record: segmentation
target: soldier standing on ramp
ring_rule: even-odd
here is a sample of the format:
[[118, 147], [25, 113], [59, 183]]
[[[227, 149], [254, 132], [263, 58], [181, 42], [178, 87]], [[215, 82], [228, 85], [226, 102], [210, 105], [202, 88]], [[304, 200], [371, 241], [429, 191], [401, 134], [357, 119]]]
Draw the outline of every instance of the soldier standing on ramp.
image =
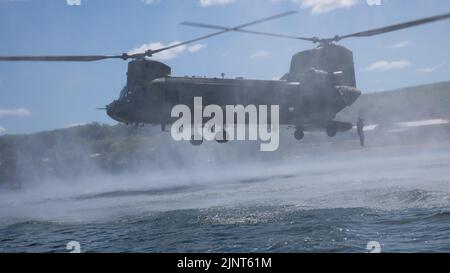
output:
[[365, 147], [365, 143], [364, 126], [365, 126], [364, 121], [361, 117], [359, 117], [357, 123], [357, 132], [360, 139], [360, 143], [361, 147]]

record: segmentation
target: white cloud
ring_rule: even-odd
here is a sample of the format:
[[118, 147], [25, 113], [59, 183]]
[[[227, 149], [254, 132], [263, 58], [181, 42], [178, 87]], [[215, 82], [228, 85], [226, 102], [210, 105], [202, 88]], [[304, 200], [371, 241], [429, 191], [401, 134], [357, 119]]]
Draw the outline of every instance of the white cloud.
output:
[[0, 136], [7, 134], [6, 133], [6, 129], [2, 127], [0, 127]]
[[142, 0], [142, 2], [144, 2], [146, 4], [151, 4], [156, 3], [162, 1], [160, 0]]
[[200, 5], [204, 7], [218, 5], [226, 5], [237, 1], [235, 0], [200, 0]]
[[86, 123], [71, 123], [67, 124], [63, 127], [67, 129], [68, 128], [70, 128], [82, 126], [86, 125]]
[[[313, 14], [325, 13], [332, 11], [336, 9], [345, 8], [349, 8], [357, 4], [361, 0], [266, 0], [272, 2], [276, 2], [289, 1], [296, 4], [300, 4], [304, 8], [310, 8]], [[222, 6], [237, 2], [238, 0], [198, 0], [201, 7], [205, 7], [216, 6]], [[163, 0], [140, 0], [146, 4], [152, 4], [157, 3]], [[244, 0], [239, 0], [240, 1]]]
[[270, 52], [263, 50], [259, 50], [261, 51], [258, 51], [250, 55], [250, 58], [253, 59], [265, 59], [270, 57]]
[[[236, 0], [198, 0], [200, 5], [203, 7], [215, 6], [219, 5], [221, 6], [236, 2], [238, 1]], [[152, 4], [157, 3], [163, 1], [161, 0], [140, 0], [146, 4]]]
[[81, 4], [81, 0], [66, 0], [66, 3], [71, 6], [80, 6]]
[[29, 109], [21, 108], [17, 108], [19, 109], [0, 109], [0, 118], [3, 117], [26, 117], [31, 115], [31, 111], [27, 110]]
[[412, 43], [411, 41], [405, 40], [406, 41], [402, 41], [398, 43], [388, 46], [389, 49], [399, 49], [408, 47], [413, 44]]
[[441, 69], [440, 68], [445, 64], [443, 63], [433, 66], [429, 67], [425, 67], [418, 70], [419, 72], [426, 73], [432, 73], [437, 71]]
[[0, 3], [17, 2], [25, 1], [27, 0], [0, 0]]
[[[177, 47], [169, 50], [163, 51], [155, 55], [152, 59], [163, 61], [169, 60], [175, 58], [180, 54], [186, 50], [187, 46], [183, 45], [184, 46]], [[146, 52], [148, 50], [154, 50], [179, 43], [180, 42], [176, 41], [168, 45], [165, 45], [159, 42], [150, 43], [144, 44], [128, 52], [128, 54], [137, 54]]]
[[[187, 51], [191, 53], [195, 53], [205, 48], [207, 46], [200, 44], [195, 44], [191, 46], [182, 45], [178, 47], [155, 54], [151, 59], [162, 61], [170, 60], [175, 58], [179, 55]], [[143, 53], [149, 50], [154, 50], [174, 45], [181, 42], [175, 41], [167, 45], [162, 44], [164, 43], [157, 42], [144, 44], [128, 52], [128, 54], [134, 54]]]
[[349, 8], [355, 5], [360, 1], [358, 0], [292, 0], [292, 2], [299, 3], [301, 3], [302, 7], [305, 8], [309, 8], [311, 9], [313, 14], [317, 14], [329, 12], [338, 9], [345, 8]]
[[197, 44], [190, 46], [188, 49], [189, 52], [191, 53], [195, 53], [200, 51], [205, 48], [206, 48], [206, 45], [202, 44]]
[[379, 61], [374, 63], [369, 66], [368, 66], [367, 70], [371, 72], [376, 71], [384, 71], [395, 70], [404, 69], [412, 65], [411, 64], [410, 62], [406, 60], [402, 60], [400, 61], [390, 61], [392, 62], [386, 61]]

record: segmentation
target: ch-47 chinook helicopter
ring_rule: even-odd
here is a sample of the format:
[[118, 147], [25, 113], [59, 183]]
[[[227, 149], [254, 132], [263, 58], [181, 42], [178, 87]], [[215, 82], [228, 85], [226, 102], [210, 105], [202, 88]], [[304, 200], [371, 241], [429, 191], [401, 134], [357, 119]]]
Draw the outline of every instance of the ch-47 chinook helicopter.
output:
[[[353, 55], [349, 49], [335, 44], [341, 40], [354, 37], [368, 37], [450, 18], [450, 13], [356, 33], [324, 39], [315, 37], [309, 38], [247, 30], [246, 27], [295, 13], [287, 12], [231, 28], [198, 23], [186, 22], [181, 24], [220, 30], [211, 34], [163, 48], [130, 55], [126, 53], [121, 55], [107, 56], [0, 56], [0, 61], [54, 61], [87, 62], [109, 59], [133, 60], [128, 63], [127, 84], [122, 90], [118, 99], [106, 106], [107, 114], [116, 121], [128, 124], [160, 124], [164, 130], [166, 124], [173, 122], [171, 115], [172, 107], [181, 104], [193, 107], [194, 97], [202, 97], [204, 104], [221, 106], [230, 105], [279, 105], [279, 124], [295, 128], [295, 138], [299, 140], [303, 139], [305, 130], [324, 129], [329, 137], [333, 137], [338, 133], [352, 129], [353, 123], [334, 121], [336, 114], [354, 103], [361, 94], [356, 85]], [[158, 53], [231, 31], [308, 41], [318, 44], [316, 48], [297, 53], [292, 57], [290, 71], [279, 80], [257, 80], [214, 78], [180, 77], [171, 76], [171, 68], [163, 63], [147, 59]], [[192, 138], [191, 143], [197, 145], [203, 143]]]

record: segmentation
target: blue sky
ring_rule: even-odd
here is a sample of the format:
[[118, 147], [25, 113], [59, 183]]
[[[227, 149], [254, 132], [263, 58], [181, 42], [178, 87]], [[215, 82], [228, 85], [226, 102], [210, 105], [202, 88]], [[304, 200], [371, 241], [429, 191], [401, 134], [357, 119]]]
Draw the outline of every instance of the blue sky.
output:
[[[206, 29], [197, 29], [179, 25], [183, 21], [192, 21], [233, 26], [289, 10], [299, 10], [298, 14], [252, 27], [250, 29], [296, 35], [325, 37], [349, 33], [437, 14], [450, 12], [450, 0], [384, 0], [380, 6], [372, 6], [363, 0], [126, 0], [0, 0], [0, 55], [116, 54], [185, 40], [212, 32]], [[127, 63], [119, 59], [93, 63], [0, 63], [0, 134], [28, 133], [96, 121], [103, 123], [114, 124], [104, 112], [94, 110], [114, 100], [125, 83]], [[393, 89], [406, 86], [450, 80], [449, 70], [450, 62], [450, 20], [370, 38], [344, 40], [340, 43], [354, 51], [358, 86], [365, 92]], [[173, 74], [178, 76], [191, 75], [219, 76], [223, 72], [229, 77], [242, 76], [246, 78], [271, 79], [282, 76], [289, 69], [290, 57], [296, 52], [311, 48], [311, 44], [305, 42], [255, 36], [237, 33], [228, 33], [157, 57], [172, 67]]]

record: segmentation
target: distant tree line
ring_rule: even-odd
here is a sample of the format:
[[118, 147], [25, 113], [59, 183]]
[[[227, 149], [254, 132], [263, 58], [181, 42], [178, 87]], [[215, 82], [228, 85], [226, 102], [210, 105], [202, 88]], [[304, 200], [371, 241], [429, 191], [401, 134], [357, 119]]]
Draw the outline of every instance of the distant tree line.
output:
[[355, 121], [358, 117], [362, 117], [368, 123], [374, 124], [389, 125], [396, 122], [411, 121], [429, 119], [450, 118], [450, 82], [439, 83], [414, 87], [407, 88], [391, 91], [369, 93], [361, 96], [355, 104], [341, 112], [338, 116], [339, 119]]
[[[244, 153], [251, 154], [251, 149], [244, 151], [245, 147], [239, 145], [237, 149], [230, 148], [218, 150], [219, 156], [212, 156], [213, 150], [203, 150], [204, 154], [196, 147], [192, 147], [187, 143], [174, 143], [166, 133], [161, 133], [158, 126], [137, 129], [123, 125], [108, 126], [97, 123], [87, 125], [25, 135], [8, 135], [0, 137], [0, 184], [15, 187], [20, 187], [24, 181], [39, 180], [49, 178], [63, 178], [92, 173], [99, 171], [109, 173], [131, 172], [140, 168], [181, 167], [185, 164], [191, 164], [197, 160], [200, 166], [212, 160], [218, 160], [221, 164], [231, 157], [236, 158], [242, 158]], [[393, 91], [364, 94], [353, 106], [343, 111], [337, 118], [346, 121], [355, 121], [359, 117], [365, 118], [366, 123], [389, 125], [394, 122], [409, 121], [425, 119], [450, 118], [450, 82], [434, 84], [402, 89]]]

